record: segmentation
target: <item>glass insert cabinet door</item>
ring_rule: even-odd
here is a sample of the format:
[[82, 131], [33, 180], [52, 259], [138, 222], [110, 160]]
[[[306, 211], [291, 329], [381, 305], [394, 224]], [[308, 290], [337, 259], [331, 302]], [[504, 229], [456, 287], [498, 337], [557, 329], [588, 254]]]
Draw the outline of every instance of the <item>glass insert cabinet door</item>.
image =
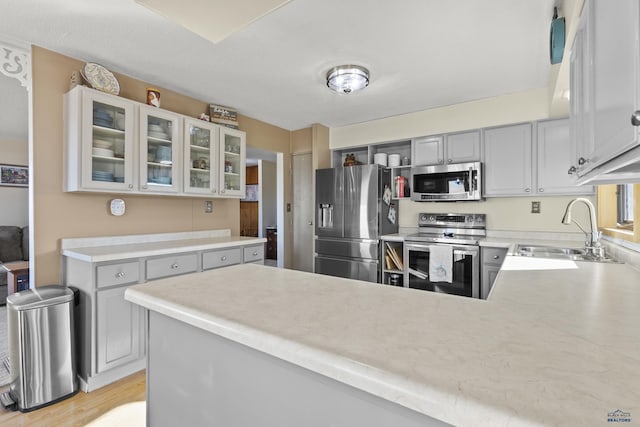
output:
[[168, 193], [178, 192], [179, 187], [178, 175], [180, 160], [180, 116], [145, 105], [140, 105], [140, 187], [141, 191]]
[[195, 119], [185, 119], [184, 132], [184, 141], [185, 145], [184, 156], [185, 161], [184, 168], [184, 191], [189, 193], [204, 194], [217, 194], [217, 175], [219, 171], [218, 164], [218, 130], [217, 126]]
[[82, 181], [85, 188], [125, 191], [133, 191], [133, 146], [134, 110], [131, 104], [110, 96], [92, 92], [83, 92], [83, 115], [88, 119], [83, 121], [83, 172]]
[[220, 145], [221, 171], [220, 175], [221, 179], [220, 191], [221, 195], [232, 196], [244, 196], [245, 192], [245, 152], [246, 138], [245, 133], [237, 130], [225, 127], [220, 127]]

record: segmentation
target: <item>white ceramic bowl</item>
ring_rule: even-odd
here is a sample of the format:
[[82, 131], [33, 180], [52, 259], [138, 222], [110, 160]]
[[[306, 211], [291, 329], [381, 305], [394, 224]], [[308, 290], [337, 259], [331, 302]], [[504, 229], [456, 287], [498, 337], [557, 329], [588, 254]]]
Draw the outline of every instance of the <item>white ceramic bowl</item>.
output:
[[387, 167], [387, 153], [375, 153], [374, 156], [374, 163]]

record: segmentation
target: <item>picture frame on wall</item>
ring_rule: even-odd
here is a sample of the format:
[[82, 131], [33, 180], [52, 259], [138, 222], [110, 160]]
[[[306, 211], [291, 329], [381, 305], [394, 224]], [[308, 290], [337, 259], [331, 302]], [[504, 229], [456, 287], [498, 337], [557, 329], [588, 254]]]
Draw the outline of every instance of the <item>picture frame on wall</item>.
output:
[[24, 187], [28, 187], [29, 183], [29, 171], [27, 166], [4, 164], [0, 164], [0, 186]]

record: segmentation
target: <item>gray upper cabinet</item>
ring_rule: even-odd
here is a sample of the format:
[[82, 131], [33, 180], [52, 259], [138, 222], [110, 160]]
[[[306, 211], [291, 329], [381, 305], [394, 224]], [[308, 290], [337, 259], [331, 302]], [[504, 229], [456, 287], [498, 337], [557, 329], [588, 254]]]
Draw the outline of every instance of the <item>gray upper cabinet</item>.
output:
[[428, 136], [414, 139], [412, 142], [412, 164], [416, 166], [425, 165], [443, 164], [445, 160], [444, 157], [444, 140], [443, 136]]
[[435, 136], [428, 136], [414, 139], [412, 146], [412, 156], [414, 165], [433, 165], [449, 163], [459, 163], [479, 161], [481, 156], [480, 145], [480, 130], [475, 130], [471, 131]]
[[561, 195], [591, 194], [595, 191], [592, 186], [577, 186], [574, 179], [567, 172], [566, 164], [573, 158], [575, 151], [572, 147], [568, 119], [559, 119], [486, 129], [484, 134], [485, 196], [489, 197], [496, 196]]
[[474, 130], [472, 131], [449, 134], [447, 134], [445, 138], [445, 157], [448, 163], [462, 163], [479, 161], [481, 157], [480, 130]]
[[569, 166], [573, 167], [580, 178], [596, 176], [612, 168], [606, 163], [640, 145], [637, 124], [632, 124], [632, 116], [640, 109], [639, 100], [640, 75], [638, 71], [640, 64], [639, 50], [640, 6], [638, 0], [620, 0], [615, 2], [615, 6], [608, 0], [586, 0], [571, 54], [571, 108], [572, 136], [577, 146], [577, 156]]
[[573, 177], [567, 173], [566, 166], [576, 156], [571, 144], [569, 119], [539, 121], [536, 126], [535, 151], [535, 193], [540, 194], [556, 195], [565, 194], [591, 194], [595, 191], [592, 186], [577, 186]]
[[485, 129], [484, 134], [484, 146], [485, 196], [489, 197], [495, 196], [527, 195], [532, 193], [532, 123], [521, 124]]

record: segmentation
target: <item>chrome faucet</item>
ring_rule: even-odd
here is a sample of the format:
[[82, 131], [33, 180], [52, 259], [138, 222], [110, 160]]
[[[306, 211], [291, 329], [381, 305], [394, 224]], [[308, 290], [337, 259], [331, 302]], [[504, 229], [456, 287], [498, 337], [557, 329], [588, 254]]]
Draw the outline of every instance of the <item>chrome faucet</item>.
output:
[[[562, 219], [562, 223], [567, 225], [573, 222], [587, 235], [590, 235], [590, 239], [585, 242], [585, 248], [587, 253], [592, 255], [597, 258], [604, 258], [604, 249], [600, 243], [601, 232], [598, 229], [595, 208], [591, 201], [585, 198], [574, 198], [567, 206], [564, 215]], [[581, 202], [585, 204], [589, 211], [591, 227], [591, 232], [587, 231], [576, 221], [571, 219], [571, 212], [573, 205], [578, 202]]]

